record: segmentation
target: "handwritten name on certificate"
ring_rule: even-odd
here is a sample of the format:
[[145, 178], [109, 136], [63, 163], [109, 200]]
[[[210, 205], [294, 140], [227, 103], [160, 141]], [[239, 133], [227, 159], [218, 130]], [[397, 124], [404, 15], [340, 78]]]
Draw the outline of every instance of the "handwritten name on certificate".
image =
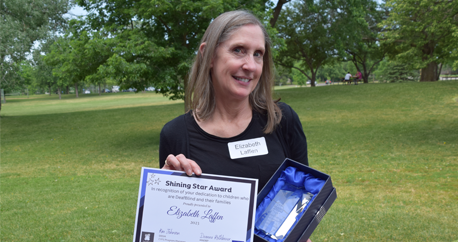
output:
[[155, 168], [142, 168], [133, 242], [230, 242], [253, 241], [254, 222], [257, 188], [257, 179], [244, 178], [203, 174], [198, 177], [194, 176], [188, 177], [184, 172], [156, 169]]

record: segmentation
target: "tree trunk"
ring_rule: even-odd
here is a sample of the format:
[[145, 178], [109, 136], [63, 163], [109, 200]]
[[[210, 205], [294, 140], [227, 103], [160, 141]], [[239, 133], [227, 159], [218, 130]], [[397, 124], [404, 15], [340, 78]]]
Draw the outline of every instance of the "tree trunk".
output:
[[315, 87], [317, 85], [315, 83], [317, 71], [315, 72], [311, 71], [312, 76], [311, 81], [311, 87]]
[[66, 94], [69, 94], [69, 86], [67, 84], [66, 89]]
[[51, 86], [48, 86], [49, 90], [49, 96], [51, 96], [51, 91], [52, 93], [51, 89]]
[[442, 69], [443, 63], [441, 63], [437, 65], [439, 66], [437, 67], [436, 68], [436, 79], [434, 80], [438, 81], [440, 78], [441, 71]]
[[2, 103], [6, 103], [6, 99], [4, 89], [0, 89], [1, 96], [0, 99], [0, 112], [1, 110]]
[[435, 62], [431, 62], [425, 67], [421, 69], [420, 83], [421, 82], [432, 82], [436, 81], [436, 74], [437, 66]]
[[367, 69], [366, 65], [364, 63], [363, 68], [362, 76], [363, 82], [363, 83], [367, 84], [369, 80], [369, 77], [370, 73]]
[[99, 82], [98, 86], [99, 90], [99, 96], [101, 96], [101, 84]]
[[271, 27], [275, 27], [276, 21], [277, 21], [283, 5], [291, 0], [279, 0], [274, 10], [273, 16], [270, 22]]
[[78, 83], [75, 83], [75, 90], [76, 98], [80, 97], [78, 95]]
[[61, 87], [59, 86], [58, 88], [59, 100], [61, 100]]

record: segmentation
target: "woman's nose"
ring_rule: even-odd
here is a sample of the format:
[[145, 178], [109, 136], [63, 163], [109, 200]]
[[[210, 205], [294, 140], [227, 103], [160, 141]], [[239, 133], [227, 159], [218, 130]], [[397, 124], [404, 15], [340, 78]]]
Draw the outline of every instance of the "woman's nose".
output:
[[257, 64], [254, 56], [252, 55], [247, 55], [244, 61], [244, 63], [242, 67], [245, 70], [251, 71], [255, 71], [257, 67]]

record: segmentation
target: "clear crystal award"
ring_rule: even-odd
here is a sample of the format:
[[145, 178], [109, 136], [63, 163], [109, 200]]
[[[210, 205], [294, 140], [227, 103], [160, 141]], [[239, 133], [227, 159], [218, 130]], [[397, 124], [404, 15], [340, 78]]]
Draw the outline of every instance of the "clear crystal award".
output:
[[261, 215], [255, 225], [258, 230], [262, 231], [266, 235], [273, 239], [283, 239], [296, 220], [297, 217], [303, 210], [313, 197], [312, 193], [308, 192], [302, 187], [296, 187], [289, 184], [285, 184]]

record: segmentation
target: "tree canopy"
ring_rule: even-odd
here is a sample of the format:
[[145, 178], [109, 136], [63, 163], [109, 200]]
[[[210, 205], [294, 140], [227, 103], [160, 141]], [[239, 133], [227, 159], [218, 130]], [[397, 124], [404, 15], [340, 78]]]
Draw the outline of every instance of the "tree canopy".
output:
[[[390, 0], [383, 6], [372, 0], [280, 0], [276, 2], [265, 0], [232, 0], [228, 1], [210, 0], [197, 1], [189, 0], [163, 0], [141, 1], [119, 0], [11, 0], [1, 2], [2, 21], [0, 25], [1, 86], [7, 90], [31, 84], [31, 80], [38, 86], [59, 88], [74, 84], [77, 93], [79, 83], [99, 84], [111, 79], [123, 89], [132, 88], [142, 90], [150, 86], [173, 99], [183, 99], [187, 76], [201, 38], [210, 22], [221, 13], [232, 10], [245, 9], [254, 13], [264, 22], [273, 41], [275, 61], [283, 67], [278, 70], [276, 83], [285, 83], [291, 78], [301, 83], [311, 80], [314, 87], [316, 79], [338, 79], [355, 68], [341, 62], [354, 65], [361, 72], [365, 83], [376, 68], [390, 66], [407, 69], [403, 76], [412, 74], [411, 69], [421, 69], [421, 81], [437, 81], [442, 63], [458, 69], [458, 5], [452, 0], [439, 1]], [[90, 13], [86, 17], [68, 21], [62, 17], [74, 2]], [[43, 44], [32, 54], [32, 48], [38, 39]], [[390, 63], [379, 64], [388, 55]], [[412, 76], [397, 80], [411, 80]], [[32, 78], [30, 73], [42, 76]], [[24, 63], [27, 58], [30, 64]]]
[[[304, 74], [311, 82], [313, 87], [320, 68], [326, 65], [330, 66], [340, 60], [352, 61], [358, 70], [363, 71], [365, 81], [376, 64], [383, 59], [385, 51], [375, 40], [378, 33], [377, 23], [381, 20], [383, 13], [376, 2], [371, 0], [363, 0], [349, 1], [345, 0], [329, 1], [314, 1], [304, 0], [294, 2], [285, 9], [280, 16], [277, 26], [280, 37], [284, 39], [287, 45], [280, 53], [277, 63], [297, 70]], [[341, 72], [340, 77], [344, 76], [346, 72]], [[332, 77], [335, 78], [335, 72]]]
[[386, 54], [390, 51], [391, 45], [379, 42], [377, 37], [381, 29], [378, 25], [383, 19], [387, 17], [388, 11], [374, 1], [367, 1], [357, 7], [353, 6], [353, 17], [349, 18], [345, 21], [346, 25], [351, 27], [345, 30], [349, 33], [348, 38], [344, 38], [343, 45], [346, 54], [343, 55], [343, 59], [351, 62], [355, 65], [356, 69], [362, 73], [364, 83], [368, 83], [369, 76], [374, 70], [377, 65], [384, 59]]
[[[298, 70], [309, 79], [311, 80], [311, 85], [315, 86], [316, 75], [319, 68], [332, 60], [332, 57], [337, 55], [336, 47], [338, 39], [333, 36], [337, 22], [335, 17], [337, 8], [326, 1], [297, 1], [283, 10], [279, 18], [277, 25], [280, 38], [284, 39], [287, 46], [280, 51], [276, 62], [280, 65]], [[294, 64], [298, 62], [299, 66]]]
[[25, 59], [27, 55], [31, 53], [31, 50], [35, 41], [45, 38], [50, 32], [58, 30], [64, 25], [66, 21], [62, 16], [67, 12], [71, 6], [71, 1], [65, 0], [9, 0], [0, 2], [0, 13], [1, 17], [0, 26], [0, 75], [1, 87], [8, 90], [17, 86], [21, 78], [17, 75], [21, 61]]
[[390, 53], [392, 56], [416, 69], [421, 69], [420, 81], [435, 81], [439, 79], [440, 69], [442, 63], [450, 61], [450, 58], [457, 56], [458, 48], [458, 42], [456, 38], [458, 31], [458, 3], [454, 0], [435, 1], [427, 0], [388, 0], [386, 5], [390, 12], [389, 17], [378, 25], [385, 29], [379, 34], [384, 43], [396, 44], [396, 51]]
[[201, 38], [212, 19], [224, 12], [241, 8], [251, 10], [255, 14], [266, 20], [266, 1], [237, 0], [227, 1], [206, 0], [202, 1], [180, 0], [129, 1], [125, 0], [78, 0], [77, 3], [90, 13], [86, 19], [88, 32], [102, 31], [106, 33], [105, 37], [101, 39], [99, 44], [105, 46], [112, 46], [109, 50], [109, 56], [106, 61], [98, 66], [97, 72], [88, 78], [93, 80], [102, 77], [111, 77], [117, 80], [123, 88], [134, 87], [138, 90], [142, 90], [149, 85], [153, 86], [162, 93], [166, 95], [170, 94], [172, 99], [183, 98], [187, 74]]

